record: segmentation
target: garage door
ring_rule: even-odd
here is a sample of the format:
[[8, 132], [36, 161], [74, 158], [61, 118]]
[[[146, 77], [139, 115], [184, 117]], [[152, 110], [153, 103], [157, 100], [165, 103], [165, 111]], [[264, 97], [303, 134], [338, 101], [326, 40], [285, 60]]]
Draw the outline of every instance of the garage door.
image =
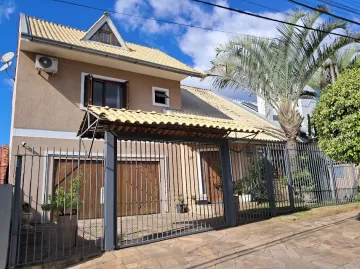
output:
[[[140, 214], [152, 214], [160, 212], [159, 169], [159, 162], [135, 161], [126, 161], [118, 162], [117, 191], [117, 197], [118, 201], [117, 210], [118, 216], [126, 216]], [[78, 211], [79, 219], [97, 218], [101, 218], [103, 215], [102, 194], [103, 190], [103, 167], [101, 161], [81, 161], [80, 163], [63, 160], [54, 160], [54, 175], [53, 194], [59, 186], [64, 189], [66, 193], [70, 193], [72, 181], [80, 172], [81, 174], [80, 182], [81, 188], [78, 194], [82, 203]]]

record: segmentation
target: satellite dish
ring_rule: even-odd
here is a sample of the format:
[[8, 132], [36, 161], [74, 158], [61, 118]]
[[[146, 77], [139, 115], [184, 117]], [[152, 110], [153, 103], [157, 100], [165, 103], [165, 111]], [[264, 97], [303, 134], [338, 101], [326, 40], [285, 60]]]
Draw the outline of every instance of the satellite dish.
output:
[[9, 52], [5, 54], [1, 57], [1, 61], [4, 63], [7, 63], [11, 61], [14, 57], [14, 53], [13, 52]]
[[49, 57], [43, 56], [39, 58], [39, 63], [42, 68], [48, 68], [52, 66], [52, 61]]
[[9, 67], [11, 67], [9, 66], [13, 63], [11, 61], [6, 63], [0, 68], [0, 72], [1, 72], [5, 70]]

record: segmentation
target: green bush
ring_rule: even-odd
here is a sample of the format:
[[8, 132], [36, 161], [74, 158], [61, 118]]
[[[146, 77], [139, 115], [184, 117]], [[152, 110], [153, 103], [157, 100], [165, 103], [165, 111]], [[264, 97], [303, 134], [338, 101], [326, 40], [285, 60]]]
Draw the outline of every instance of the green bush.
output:
[[356, 202], [360, 202], [360, 194], [356, 194], [358, 195], [354, 195], [356, 196], [354, 197]]
[[42, 210], [47, 211], [53, 211], [58, 210], [61, 217], [67, 214], [66, 210], [71, 209], [73, 215], [77, 214], [77, 209], [83, 204], [79, 197], [80, 190], [82, 186], [79, 181], [81, 174], [77, 175], [72, 181], [72, 185], [70, 189], [66, 191], [61, 187], [56, 189], [53, 196], [49, 195], [47, 204], [41, 206]]
[[313, 122], [316, 127], [317, 133], [318, 143], [320, 147], [328, 156], [337, 161], [343, 161], [356, 163], [360, 163], [360, 68], [354, 68], [343, 73], [336, 82], [336, 83], [327, 87], [324, 93], [320, 94], [320, 99], [313, 113]]

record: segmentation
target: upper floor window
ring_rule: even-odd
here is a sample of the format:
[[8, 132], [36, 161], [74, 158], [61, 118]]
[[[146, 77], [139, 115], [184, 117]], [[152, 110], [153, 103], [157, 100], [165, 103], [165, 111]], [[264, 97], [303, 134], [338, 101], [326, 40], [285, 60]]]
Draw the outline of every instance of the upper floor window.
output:
[[153, 87], [152, 89], [153, 101], [153, 105], [158, 106], [169, 107], [169, 91], [170, 90], [161, 88]]
[[121, 82], [117, 80], [112, 80], [108, 79], [98, 76], [94, 76], [89, 74], [85, 76], [83, 88], [84, 89], [83, 94], [84, 106], [90, 105], [101, 106], [107, 106], [111, 108], [127, 108], [127, 95], [128, 87], [127, 82]]
[[103, 43], [112, 45], [117, 46], [121, 46], [119, 42], [108, 24], [109, 23], [104, 23], [90, 39], [90, 40]]

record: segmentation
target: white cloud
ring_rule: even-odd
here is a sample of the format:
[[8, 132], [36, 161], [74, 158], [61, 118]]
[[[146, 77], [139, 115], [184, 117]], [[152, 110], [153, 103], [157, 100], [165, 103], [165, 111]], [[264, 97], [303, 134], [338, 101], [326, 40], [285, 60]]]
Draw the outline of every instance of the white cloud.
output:
[[13, 14], [15, 11], [15, 5], [13, 1], [6, 1], [2, 3], [0, 3], [0, 25], [4, 19], [9, 19], [11, 14]]
[[[264, 37], [273, 37], [277, 35], [277, 23], [241, 14], [218, 8], [206, 8], [199, 4], [185, 0], [146, 0], [142, 1], [138, 0], [117, 0], [115, 6], [116, 11], [123, 12], [149, 17], [153, 16], [159, 19], [163, 19], [217, 30]], [[117, 18], [121, 24], [130, 24], [131, 29], [137, 28], [144, 34], [150, 37], [155, 34], [162, 34], [166, 33], [176, 36], [177, 44], [181, 51], [192, 59], [194, 68], [203, 71], [209, 69], [215, 56], [215, 50], [218, 45], [223, 43], [237, 36], [227, 33], [209, 31], [196, 28], [185, 28], [159, 22], [140, 19], [132, 21], [131, 17], [125, 17], [120, 15]], [[213, 88], [209, 79], [202, 81], [196, 78], [188, 78], [183, 81], [184, 84], [207, 88]], [[284, 19], [284, 13], [266, 12], [261, 15], [277, 19]], [[238, 90], [235, 95], [239, 92], [240, 98], [247, 98], [249, 93]], [[234, 97], [234, 90], [227, 90], [222, 94]], [[228, 0], [217, 0], [217, 4], [228, 6]]]

